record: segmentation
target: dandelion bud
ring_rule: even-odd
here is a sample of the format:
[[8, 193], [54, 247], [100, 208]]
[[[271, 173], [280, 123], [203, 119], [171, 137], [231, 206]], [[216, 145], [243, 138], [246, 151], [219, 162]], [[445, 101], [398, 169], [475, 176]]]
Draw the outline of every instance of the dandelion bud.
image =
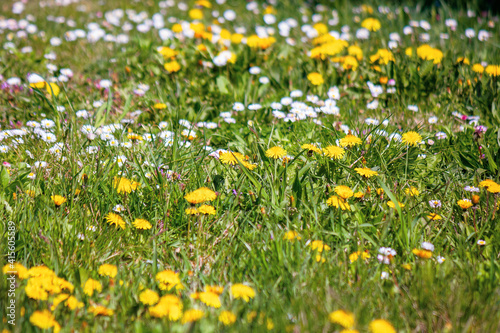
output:
[[480, 200], [480, 199], [479, 195], [474, 195], [473, 194], [472, 199], [473, 204], [478, 204]]

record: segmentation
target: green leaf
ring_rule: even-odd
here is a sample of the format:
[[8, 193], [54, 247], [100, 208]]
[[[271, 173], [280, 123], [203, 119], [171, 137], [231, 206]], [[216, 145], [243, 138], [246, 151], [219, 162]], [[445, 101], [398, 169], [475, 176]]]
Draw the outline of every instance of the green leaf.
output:
[[8, 168], [6, 168], [2, 166], [2, 168], [0, 172], [0, 184], [2, 188], [3, 189], [4, 189], [8, 186], [10, 179], [9, 173], [7, 169]]
[[228, 86], [230, 86], [230, 83], [227, 77], [221, 75], [221, 76], [218, 77], [216, 81], [219, 91], [223, 94], [229, 94]]

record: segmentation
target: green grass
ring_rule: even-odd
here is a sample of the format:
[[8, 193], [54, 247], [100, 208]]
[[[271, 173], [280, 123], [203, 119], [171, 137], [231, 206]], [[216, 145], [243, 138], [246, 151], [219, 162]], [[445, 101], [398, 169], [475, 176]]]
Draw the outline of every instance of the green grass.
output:
[[[16, 281], [16, 326], [9, 325], [7, 314], [9, 284], [5, 272], [0, 282], [1, 327], [11, 332], [41, 332], [30, 321], [35, 311], [49, 310], [64, 332], [220, 332], [285, 332], [339, 332], [344, 328], [329, 321], [329, 313], [340, 309], [355, 313], [355, 329], [366, 333], [373, 319], [386, 319], [399, 332], [494, 332], [500, 329], [499, 195], [482, 187], [477, 194], [463, 190], [489, 178], [497, 182], [500, 162], [498, 76], [472, 71], [474, 63], [500, 64], [498, 21], [493, 15], [468, 17], [466, 11], [445, 6], [406, 11], [390, 6], [391, 14], [380, 14], [374, 2], [371, 14], [345, 2], [329, 4], [320, 21], [331, 31], [350, 26], [350, 45], [358, 45], [364, 53], [356, 70], [345, 69], [331, 60], [309, 58], [314, 40], [301, 31], [303, 13], [308, 19], [319, 10], [302, 2], [283, 1], [276, 5], [275, 43], [265, 49], [255, 49], [243, 44], [229, 44], [228, 49], [237, 56], [233, 65], [206, 67], [225, 47], [205, 39], [178, 36], [170, 41], [161, 41], [156, 28], [144, 33], [131, 29], [128, 44], [80, 39], [51, 47], [50, 37], [63, 37], [68, 30], [85, 29], [89, 22], [104, 22], [97, 13], [119, 8], [145, 12], [149, 18], [162, 10], [155, 2], [87, 1], [63, 7], [43, 7], [31, 2], [20, 16], [11, 13], [11, 3], [0, 6], [0, 19], [34, 16], [39, 33], [20, 38], [6, 28], [0, 35], [2, 45], [12, 41], [15, 49], [0, 49], [2, 83], [10, 77], [21, 77], [23, 89], [4, 86], [0, 93], [0, 130], [27, 129], [22, 143], [16, 144], [17, 136], [5, 136], [0, 143], [9, 150], [0, 154], [3, 164], [0, 171], [1, 267], [8, 264], [8, 221], [16, 222], [15, 261], [29, 269], [43, 264], [75, 287], [72, 292], [48, 290], [47, 299], [34, 299], [27, 286], [32, 283], [47, 289], [51, 284], [37, 275]], [[273, 117], [271, 105], [299, 89], [305, 94], [296, 100], [318, 108], [305, 97], [316, 94], [323, 101], [332, 86], [340, 88], [339, 115], [317, 114], [318, 125], [311, 117], [291, 123]], [[203, 309], [204, 318], [194, 324], [151, 316], [151, 306], [142, 304], [138, 296], [145, 289], [178, 296], [185, 310]], [[203, 9], [205, 28], [212, 23], [211, 11], [233, 9], [239, 18], [219, 25], [234, 35], [236, 27], [246, 27], [245, 38], [254, 34], [255, 25], [264, 25], [262, 3], [257, 15], [248, 11], [243, 0]], [[418, 56], [419, 34], [403, 35], [403, 28], [413, 20], [427, 20], [431, 25], [428, 44], [442, 51], [443, 59], [436, 64]], [[75, 75], [67, 82], [57, 82], [61, 91], [56, 97], [44, 88], [29, 88], [27, 73], [37, 73], [49, 80], [48, 64], [71, 69]], [[216, 191], [215, 215], [188, 215], [185, 210], [193, 206], [183, 197], [202, 186]], [[347, 149], [339, 161], [300, 147], [304, 144], [333, 145], [346, 136], [345, 124], [363, 143]], [[93, 141], [80, 131], [84, 124], [103, 128], [131, 118], [111, 135], [120, 142], [130, 142], [132, 147], [111, 146], [98, 135]], [[399, 32], [402, 41], [391, 51], [395, 60], [375, 68], [369, 57], [388, 45], [391, 32]], [[189, 296], [211, 285], [223, 286], [220, 308], [212, 308]], [[242, 153], [257, 168], [247, 169], [241, 160], [230, 166], [209, 155], [208, 147]], [[341, 184], [364, 196], [349, 198], [350, 211], [332, 207], [326, 203]], [[167, 269], [178, 273], [183, 289], [161, 290], [155, 274]], [[394, 78], [395, 93], [388, 93], [384, 82], [377, 109], [367, 109], [367, 103], [374, 101], [366, 82], [380, 83]], [[180, 71], [169, 74], [162, 66], [167, 62], [157, 50], [161, 45], [176, 48]], [[27, 121], [54, 120], [51, 132], [58, 140], [50, 143], [41, 139]], [[382, 26], [365, 41], [355, 37], [363, 19], [377, 17]], [[218, 129], [192, 128], [197, 136], [186, 141], [180, 121], [218, 123]], [[300, 24], [289, 33], [296, 43], [293, 47], [278, 32], [277, 23], [293, 16]], [[249, 303], [231, 294], [231, 285], [246, 283], [256, 291]], [[417, 131], [425, 142], [412, 147], [387, 135]], [[133, 192], [119, 194], [113, 183], [116, 176], [141, 183]], [[52, 309], [54, 298], [65, 292], [84, 304], [73, 311], [63, 303]], [[118, 205], [123, 205], [124, 230], [108, 224], [105, 218]], [[191, 21], [187, 12], [175, 7], [164, 9], [165, 28], [173, 29], [168, 17]], [[411, 252], [424, 242], [431, 242], [435, 248], [430, 259], [419, 258]], [[390, 247], [398, 253], [387, 265], [376, 260], [380, 247]], [[287, 150], [288, 162], [266, 156], [266, 151], [277, 145]], [[90, 277], [102, 283], [102, 290], [87, 296], [83, 287]], [[237, 321], [227, 327], [217, 319], [224, 309], [235, 313]], [[117, 277], [110, 278], [97, 273], [103, 263], [117, 266]], [[75, 19], [75, 28], [47, 20], [48, 15]], [[114, 310], [112, 315], [95, 316], [90, 310], [96, 304]], [[472, 207], [463, 210], [457, 202], [475, 194], [479, 197]], [[150, 230], [137, 230], [131, 223], [141, 217], [153, 225]], [[311, 72], [321, 73], [325, 83], [315, 87], [306, 77]], [[379, 174], [367, 180], [353, 169], [369, 167]], [[371, 257], [351, 262], [350, 254], [364, 250]], [[339, 14], [339, 24], [329, 27], [327, 23], [334, 8]], [[150, 85], [143, 97], [133, 94], [139, 83]], [[330, 248], [319, 253], [310, 243], [321, 240]], [[491, 32], [488, 41], [478, 41], [477, 34], [481, 29]], [[57, 207], [50, 197], [61, 194], [68, 201]], [[219, 113], [232, 112], [235, 124], [227, 124]], [[95, 86], [102, 79], [112, 80], [109, 91]], [[444, 24], [448, 17], [458, 21], [455, 33]], [[120, 25], [104, 29], [113, 36], [123, 33]], [[477, 37], [463, 39], [465, 28], [474, 28]], [[77, 110], [90, 111], [90, 119], [77, 118]], [[248, 107], [242, 112], [231, 111], [237, 101]], [[164, 129], [173, 132], [171, 142], [159, 135]], [[488, 127], [486, 133], [475, 135], [476, 124]], [[285, 238], [288, 231], [296, 231], [299, 238], [292, 241]], [[442, 207], [430, 208], [429, 200], [441, 200]], [[259, 76], [248, 73], [251, 66], [261, 67]], [[264, 106], [258, 111], [247, 109], [252, 102]], [[366, 118], [378, 119], [379, 125], [367, 125]], [[129, 132], [141, 135], [140, 141], [128, 138]], [[35, 161], [46, 161], [47, 168], [35, 167]], [[116, 162], [118, 155], [127, 157], [123, 166]], [[406, 190], [415, 187], [419, 194], [411, 197]], [[457, 63], [458, 57], [466, 57], [471, 64]], [[402, 204], [392, 209], [387, 205], [388, 200]], [[430, 220], [430, 213], [440, 214], [441, 220]], [[43, 57], [53, 50], [56, 61]], [[266, 85], [258, 81], [263, 75], [270, 79]], [[49, 151], [58, 142], [60, 154]], [[419, 112], [409, 110], [408, 105], [418, 105]], [[414, 48], [412, 57], [405, 54], [408, 47]], [[447, 134], [443, 140], [436, 137], [438, 131]], [[34, 52], [20, 52], [28, 44]], [[292, 108], [285, 105], [281, 111], [288, 114]], [[163, 121], [169, 122], [165, 129], [157, 127]], [[89, 146], [98, 148], [96, 153], [88, 153]], [[131, 21], [126, 12], [120, 22]], [[347, 48], [336, 56], [347, 56]], [[153, 107], [164, 102], [164, 110]], [[85, 3], [85, 12], [76, 9]], [[197, 49], [203, 43], [207, 51]]]

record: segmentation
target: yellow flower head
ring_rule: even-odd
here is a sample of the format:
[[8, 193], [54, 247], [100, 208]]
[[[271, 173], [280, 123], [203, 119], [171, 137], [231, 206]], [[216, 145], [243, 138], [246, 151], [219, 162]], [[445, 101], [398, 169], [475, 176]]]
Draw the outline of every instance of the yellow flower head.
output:
[[491, 76], [495, 76], [495, 77], [500, 75], [500, 66], [498, 65], [488, 65], [485, 70], [487, 74], [489, 74]]
[[205, 215], [215, 215], [216, 213], [216, 211], [214, 207], [209, 205], [201, 205], [197, 210], [198, 213]]
[[236, 299], [243, 299], [247, 303], [250, 299], [255, 297], [255, 293], [254, 289], [246, 285], [242, 284], [235, 284], [231, 286], [230, 291], [231, 295]]
[[208, 291], [194, 293], [190, 295], [191, 298], [200, 300], [203, 303], [208, 306], [215, 308], [220, 308], [221, 306], [221, 302], [219, 296], [219, 294], [212, 291]]
[[89, 307], [88, 312], [92, 313], [95, 316], [111, 316], [114, 314], [114, 310], [106, 308], [106, 307], [99, 305], [93, 305]]
[[53, 195], [55, 196], [51, 196], [52, 201], [53, 201], [56, 206], [59, 206], [66, 202], [68, 200], [64, 197], [59, 195]]
[[[390, 208], [396, 209], [396, 206], [394, 202], [392, 201], [388, 201], [387, 204]], [[400, 202], [398, 202], [399, 207], [401, 208], [405, 207], [405, 204], [404, 204]]]
[[471, 200], [467, 199], [461, 199], [463, 200], [459, 200], [457, 203], [461, 208], [465, 210], [471, 207], [472, 207], [473, 204], [472, 204]]
[[433, 61], [434, 64], [438, 64], [441, 63], [443, 56], [443, 52], [438, 49], [432, 47], [426, 44], [423, 45], [417, 48], [417, 54], [421, 59], [426, 60]]
[[3, 268], [2, 270], [4, 275], [8, 273], [8, 274], [12, 274], [17, 275], [20, 280], [23, 280], [29, 277], [28, 273], [28, 269], [21, 264], [16, 262], [17, 263], [11, 264], [6, 264]]
[[316, 146], [317, 145], [311, 144], [303, 144], [301, 147], [301, 149], [303, 149], [307, 150], [311, 152], [314, 152], [318, 154], [322, 154], [322, 153], [321, 149]]
[[354, 192], [347, 186], [343, 185], [338, 185], [340, 186], [336, 186], [334, 190], [337, 195], [341, 198], [343, 199], [347, 199], [353, 196]]
[[[178, 273], [175, 272], [171, 270], [165, 270], [156, 274], [156, 282], [157, 280], [160, 284], [160, 289], [165, 289], [169, 290], [182, 284], [181, 283]], [[164, 288], [161, 287], [163, 286]]]
[[89, 278], [86, 282], [84, 286], [84, 293], [89, 296], [92, 296], [94, 293], [94, 291], [101, 292], [102, 290], [102, 286], [100, 282], [91, 278]]
[[236, 320], [236, 315], [230, 311], [225, 310], [227, 311], [222, 311], [218, 318], [220, 322], [224, 324], [226, 326], [232, 325]]
[[349, 329], [353, 327], [355, 323], [355, 318], [353, 313], [342, 310], [336, 310], [338, 311], [331, 312], [329, 315], [329, 319], [331, 323], [337, 324], [347, 329]]
[[108, 264], [104, 264], [100, 266], [98, 270], [98, 274], [102, 276], [107, 276], [111, 278], [115, 278], [115, 275], [116, 277], [118, 271], [116, 266], [114, 265]]
[[120, 215], [119, 215], [115, 213], [111, 212], [107, 214], [106, 218], [107, 222], [111, 225], [115, 225], [116, 228], [119, 227], [122, 229], [125, 229], [125, 222]]
[[335, 196], [331, 196], [327, 201], [327, 204], [330, 206], [344, 210], [350, 210], [350, 205], [344, 199], [334, 195]]
[[368, 18], [364, 20], [363, 21], [361, 24], [362, 27], [369, 30], [370, 31], [377, 31], [381, 28], [381, 24], [379, 20], [374, 18]]
[[405, 189], [405, 193], [410, 196], [418, 196], [420, 193], [417, 188], [416, 188], [412, 186], [410, 187]]
[[411, 131], [404, 133], [402, 136], [402, 142], [408, 145], [409, 146], [415, 146], [422, 141], [422, 137], [417, 132], [413, 131]]
[[386, 320], [382, 319], [375, 319], [377, 320], [373, 320], [369, 325], [369, 328], [371, 333], [396, 333], [396, 331], [392, 325], [391, 323]]
[[139, 296], [139, 298], [140, 302], [146, 305], [154, 305], [158, 302], [159, 298], [159, 294], [154, 291], [150, 289], [148, 289], [146, 290], [141, 292]]
[[435, 213], [429, 213], [429, 215], [427, 215], [427, 219], [428, 218], [431, 220], [441, 220], [442, 218], [441, 216]]
[[234, 165], [238, 165], [238, 160], [241, 164], [244, 161], [248, 160], [248, 157], [243, 155], [243, 154], [237, 152], [233, 152], [227, 151], [229, 152], [221, 152], [219, 155], [219, 161], [224, 164]]
[[292, 241], [296, 240], [300, 240], [301, 238], [298, 233], [297, 231], [287, 231], [282, 239]]
[[182, 301], [176, 296], [167, 294], [161, 297], [159, 302], [154, 306], [149, 308], [149, 312], [151, 316], [158, 318], [162, 318], [166, 317], [171, 321], [176, 321], [180, 319], [182, 315], [182, 311], [183, 307]]
[[59, 326], [59, 325], [56, 321], [54, 315], [48, 310], [43, 310], [41, 311], [34, 311], [29, 320], [30, 320], [31, 324], [41, 329], [48, 329], [52, 327]]
[[360, 175], [367, 178], [371, 178], [371, 177], [379, 175], [378, 174], [378, 172], [370, 169], [371, 168], [362, 167], [364, 168], [355, 168], [354, 170]]
[[178, 72], [181, 68], [180, 64], [175, 60], [164, 64], [165, 71], [166, 70], [170, 73]]
[[265, 152], [266, 157], [272, 158], [275, 159], [283, 158], [287, 153], [287, 151], [281, 147], [277, 146], [270, 148]]
[[199, 320], [203, 318], [204, 314], [204, 311], [197, 309], [190, 309], [186, 311], [185, 311], [182, 318], [181, 323], [184, 324], [194, 322]]
[[113, 183], [113, 187], [117, 189], [117, 193], [131, 193], [131, 192], [136, 190], [140, 183], [133, 181], [123, 177], [114, 177]]
[[197, 204], [209, 201], [212, 201], [216, 199], [216, 193], [206, 187], [202, 187], [198, 189], [185, 195], [184, 197], [189, 203], [193, 204]]
[[330, 158], [339, 159], [342, 159], [345, 154], [345, 150], [342, 148], [338, 146], [333, 146], [332, 144], [331, 146], [327, 146], [327, 147], [323, 149], [324, 155]]
[[378, 64], [383, 65], [387, 65], [390, 61], [394, 62], [395, 60], [394, 55], [389, 50], [385, 49], [379, 49], [375, 55], [370, 56], [370, 63], [374, 63], [378, 62]]
[[324, 83], [324, 80], [321, 74], [316, 72], [314, 72], [309, 74], [308, 74], [307, 78], [311, 83], [312, 84], [316, 86], [320, 85]]
[[340, 139], [339, 144], [342, 147], [353, 147], [362, 143], [362, 140], [359, 138], [351, 134], [349, 134], [344, 137], [345, 138]]
[[424, 259], [428, 259], [432, 257], [432, 252], [428, 250], [422, 249], [414, 249], [413, 248], [412, 253], [419, 257]]
[[368, 259], [371, 257], [369, 253], [366, 251], [356, 251], [349, 255], [349, 259], [351, 263], [353, 263], [357, 261], [360, 256], [363, 260]]
[[309, 245], [313, 251], [315, 250], [320, 253], [324, 251], [328, 251], [332, 248], [324, 243], [323, 241], [319, 240], [313, 240]]
[[485, 69], [482, 65], [478, 63], [479, 64], [475, 64], [472, 66], [472, 70], [477, 73], [481, 74], [483, 73]]
[[144, 219], [135, 219], [135, 220], [132, 224], [136, 229], [147, 230], [151, 229], [152, 227], [151, 223], [148, 221]]

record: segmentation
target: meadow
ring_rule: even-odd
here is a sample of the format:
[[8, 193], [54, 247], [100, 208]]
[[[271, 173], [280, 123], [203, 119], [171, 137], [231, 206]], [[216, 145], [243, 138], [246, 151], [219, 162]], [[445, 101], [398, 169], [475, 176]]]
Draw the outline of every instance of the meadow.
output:
[[0, 2], [0, 253], [0, 288], [1, 332], [422, 332], [500, 332], [500, 177], [500, 24], [498, 14], [469, 6], [407, 6], [381, 2], [175, 0], [153, 1], [70, 0], [6, 1]]

